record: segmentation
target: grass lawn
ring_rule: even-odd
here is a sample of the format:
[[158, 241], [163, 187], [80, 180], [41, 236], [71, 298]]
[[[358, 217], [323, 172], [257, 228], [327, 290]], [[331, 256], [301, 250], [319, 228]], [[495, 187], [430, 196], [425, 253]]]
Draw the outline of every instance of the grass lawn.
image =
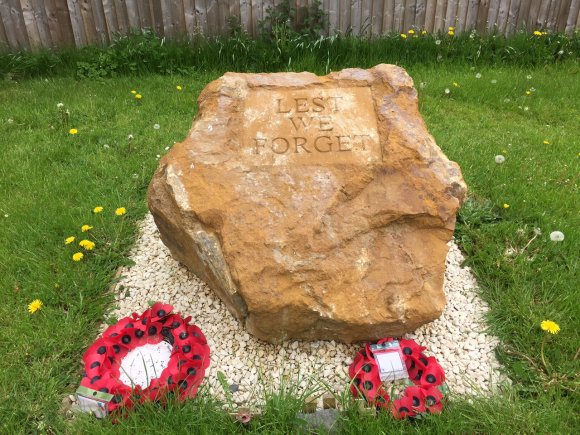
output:
[[[126, 77], [96, 81], [59, 78], [0, 81], [0, 134], [2, 150], [0, 173], [0, 290], [3, 302], [0, 308], [0, 433], [158, 432], [225, 433], [245, 430], [221, 413], [214, 402], [202, 394], [195, 400], [160, 411], [154, 404], [141, 407], [116, 425], [84, 416], [70, 422], [60, 411], [62, 399], [75, 391], [81, 376], [80, 357], [96, 336], [98, 327], [114, 300], [108, 292], [116, 267], [127, 263], [127, 252], [134, 240], [137, 221], [146, 213], [145, 193], [160, 154], [185, 137], [195, 114], [197, 94], [219, 73], [186, 75]], [[491, 305], [489, 327], [503, 342], [496, 351], [513, 382], [513, 388], [496, 398], [471, 402], [454, 397], [441, 415], [415, 421], [396, 422], [388, 414], [375, 419], [347, 410], [339, 422], [344, 433], [431, 432], [494, 433], [572, 433], [579, 423], [578, 376], [579, 323], [578, 264], [578, 175], [580, 167], [580, 70], [577, 63], [528, 69], [508, 67], [472, 69], [464, 65], [408, 68], [420, 93], [420, 110], [433, 136], [449, 157], [461, 165], [471, 197], [461, 210], [456, 235], [481, 285], [482, 297]], [[294, 432], [300, 427], [293, 416], [300, 403], [273, 394], [262, 418], [251, 421], [249, 429], [265, 433]], [[543, 362], [540, 350], [546, 333], [538, 326], [545, 318], [559, 323], [562, 332], [546, 338]], [[79, 263], [71, 259], [83, 237], [97, 244]], [[43, 308], [32, 315], [26, 306], [35, 299], [43, 300]], [[558, 243], [550, 241], [550, 231], [563, 231], [566, 240]], [[144, 97], [138, 104], [130, 91], [135, 89]], [[115, 216], [116, 207], [126, 207], [127, 215]], [[506, 156], [503, 165], [493, 161], [497, 154]], [[65, 246], [64, 239], [74, 235], [77, 241]], [[94, 226], [87, 234], [80, 231], [83, 224]], [[105, 207], [102, 213], [92, 214], [94, 206]]]

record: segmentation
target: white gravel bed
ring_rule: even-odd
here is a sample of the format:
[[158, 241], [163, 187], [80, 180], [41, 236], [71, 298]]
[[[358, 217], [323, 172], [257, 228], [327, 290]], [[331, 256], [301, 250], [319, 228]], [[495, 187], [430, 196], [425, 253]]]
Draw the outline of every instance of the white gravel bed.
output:
[[[225, 306], [207, 285], [171, 257], [168, 250], [161, 241], [152, 217], [149, 213], [141, 224], [141, 234], [130, 256], [136, 265], [122, 269], [120, 281], [116, 284], [117, 308], [109, 314], [117, 318], [144, 311], [150, 301], [160, 301], [173, 305], [176, 312], [192, 316], [192, 322], [198, 325], [206, 335], [211, 351], [211, 364], [206, 375], [211, 392], [223, 398], [223, 390], [217, 379], [218, 370], [223, 372], [231, 385], [235, 383], [233, 397], [237, 404], [254, 404], [260, 402], [264, 387], [277, 389], [281, 381], [292, 382], [304, 388], [315, 379], [323, 381], [337, 393], [343, 393], [348, 386], [348, 367], [360, 346], [326, 341], [307, 342], [293, 341], [278, 345], [266, 343], [251, 336], [227, 310]], [[499, 383], [510, 382], [500, 372], [500, 367], [493, 352], [499, 340], [487, 334], [483, 318], [489, 307], [478, 297], [476, 280], [468, 267], [462, 268], [463, 256], [455, 243], [451, 242], [446, 264], [445, 291], [448, 301], [445, 311], [439, 319], [406, 335], [427, 348], [426, 354], [435, 356], [445, 371], [449, 390], [455, 394], [486, 395], [492, 393]]]

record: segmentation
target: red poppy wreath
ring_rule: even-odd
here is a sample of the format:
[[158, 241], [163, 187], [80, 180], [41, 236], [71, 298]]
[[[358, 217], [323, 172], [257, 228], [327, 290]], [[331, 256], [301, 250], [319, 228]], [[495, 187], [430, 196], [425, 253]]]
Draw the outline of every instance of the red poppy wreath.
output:
[[[349, 368], [349, 374], [351, 381], [351, 391], [354, 397], [362, 396], [367, 402], [378, 409], [390, 410], [395, 418], [400, 419], [408, 417], [413, 417], [426, 412], [437, 414], [441, 412], [443, 395], [441, 389], [445, 380], [444, 371], [435, 358], [426, 356], [423, 352], [426, 348], [418, 345], [414, 340], [402, 339], [398, 342], [403, 361], [405, 365], [411, 385], [406, 387], [403, 394], [394, 400], [390, 397], [380, 377], [378, 363], [368, 343], [358, 352]], [[392, 337], [379, 340], [376, 344], [381, 345], [395, 341]]]
[[[112, 399], [106, 404], [107, 411], [112, 412], [121, 408], [127, 409], [146, 400], [164, 401], [170, 393], [179, 400], [194, 397], [210, 362], [210, 349], [202, 332], [197, 326], [188, 324], [192, 317], [183, 318], [178, 314], [172, 314], [173, 306], [158, 302], [140, 315], [136, 313], [122, 319], [107, 329], [87, 350], [83, 356], [85, 367], [81, 386], [97, 391], [112, 395]], [[127, 376], [124, 361], [125, 357], [137, 361], [139, 356], [131, 358], [135, 350], [150, 345], [151, 348], [160, 344], [167, 347], [159, 352], [165, 352], [169, 358], [159, 369], [160, 373], [147, 373], [147, 385], [142, 386]]]

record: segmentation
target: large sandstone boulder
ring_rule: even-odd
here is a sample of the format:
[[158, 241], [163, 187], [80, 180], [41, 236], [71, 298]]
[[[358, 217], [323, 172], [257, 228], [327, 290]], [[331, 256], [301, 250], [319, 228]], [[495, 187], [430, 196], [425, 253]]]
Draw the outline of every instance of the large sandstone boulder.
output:
[[229, 73], [209, 84], [199, 96], [199, 112], [185, 141], [176, 145], [161, 161], [149, 188], [148, 203], [162, 238], [174, 257], [205, 281], [252, 334], [274, 343], [287, 339], [331, 339], [350, 342], [400, 335], [440, 316], [445, 304], [443, 282], [447, 245], [453, 234], [456, 212], [467, 192], [458, 165], [448, 160], [435, 143], [418, 112], [416, 91], [406, 71], [393, 65], [379, 65], [369, 70], [348, 69], [321, 77], [308, 73], [250, 74]]

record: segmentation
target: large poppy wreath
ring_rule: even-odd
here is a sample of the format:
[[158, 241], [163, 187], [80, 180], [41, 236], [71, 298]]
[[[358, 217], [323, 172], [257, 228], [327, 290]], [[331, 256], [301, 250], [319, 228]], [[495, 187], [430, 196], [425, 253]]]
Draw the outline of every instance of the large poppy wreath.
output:
[[[400, 419], [407, 417], [414, 417], [419, 414], [429, 412], [437, 414], [441, 412], [443, 395], [439, 387], [443, 385], [445, 378], [444, 371], [435, 358], [426, 356], [423, 352], [426, 348], [418, 345], [415, 341], [408, 339], [400, 339], [399, 343], [410, 380], [414, 384], [407, 387], [402, 395], [392, 401], [380, 378], [378, 365], [368, 343], [358, 352], [349, 368], [349, 374], [351, 381], [351, 391], [354, 397], [362, 396], [370, 404], [380, 409], [390, 410], [395, 418]], [[394, 341], [392, 337], [378, 340], [377, 344]]]
[[[158, 302], [140, 315], [136, 313], [122, 319], [107, 329], [87, 350], [83, 356], [85, 367], [81, 386], [113, 395], [107, 406], [107, 410], [111, 412], [121, 408], [127, 409], [146, 400], [163, 401], [170, 394], [181, 400], [194, 397], [210, 362], [210, 350], [204, 335], [197, 326], [188, 324], [192, 317], [183, 318], [178, 314], [172, 314], [173, 306]], [[171, 345], [171, 354], [167, 365], [158, 376], [150, 379], [149, 385], [143, 388], [139, 385], [128, 385], [121, 380], [122, 360], [131, 351], [141, 346], [160, 344], [163, 340]]]

